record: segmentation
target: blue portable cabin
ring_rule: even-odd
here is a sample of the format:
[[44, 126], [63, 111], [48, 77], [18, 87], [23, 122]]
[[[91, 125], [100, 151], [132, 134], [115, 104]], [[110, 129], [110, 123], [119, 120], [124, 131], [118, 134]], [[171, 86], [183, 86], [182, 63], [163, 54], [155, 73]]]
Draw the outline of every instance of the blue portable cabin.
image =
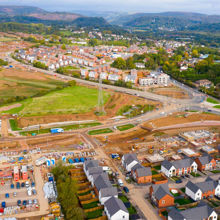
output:
[[72, 158], [68, 159], [68, 161], [71, 165], [72, 164], [74, 163], [72, 159], [70, 159]]
[[75, 163], [79, 163], [80, 162], [78, 158], [76, 158], [74, 159]]
[[80, 158], [80, 162], [84, 162], [86, 160], [84, 158]]
[[2, 208], [6, 208], [6, 202], [4, 200], [1, 204]]

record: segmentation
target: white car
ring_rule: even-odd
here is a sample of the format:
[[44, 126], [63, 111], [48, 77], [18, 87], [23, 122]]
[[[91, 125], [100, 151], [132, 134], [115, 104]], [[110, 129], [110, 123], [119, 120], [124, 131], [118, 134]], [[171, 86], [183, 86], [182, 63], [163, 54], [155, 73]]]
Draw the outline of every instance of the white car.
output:
[[27, 190], [27, 192], [28, 196], [32, 196], [32, 191], [31, 190]]

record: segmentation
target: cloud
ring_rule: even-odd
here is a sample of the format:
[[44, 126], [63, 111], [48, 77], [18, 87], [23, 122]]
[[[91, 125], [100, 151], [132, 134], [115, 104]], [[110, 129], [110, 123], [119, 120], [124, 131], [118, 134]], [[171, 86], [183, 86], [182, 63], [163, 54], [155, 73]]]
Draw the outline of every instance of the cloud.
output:
[[210, 14], [220, 14], [220, 5], [219, 0], [79, 0], [81, 1], [75, 0], [46, 0], [48, 1], [42, 0], [0, 0], [0, 4], [20, 5], [38, 6], [50, 10], [55, 10], [59, 11], [64, 10], [72, 11], [77, 10], [90, 10], [123, 11], [130, 11], [152, 12], [173, 11], [179, 11], [198, 12]]

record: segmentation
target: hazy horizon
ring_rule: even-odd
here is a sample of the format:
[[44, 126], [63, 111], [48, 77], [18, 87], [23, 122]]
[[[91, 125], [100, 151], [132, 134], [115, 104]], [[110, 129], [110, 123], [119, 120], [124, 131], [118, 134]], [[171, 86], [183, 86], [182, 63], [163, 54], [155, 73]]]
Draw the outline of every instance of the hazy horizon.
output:
[[36, 0], [11, 0], [9, 4], [9, 2], [5, 0], [0, 0], [0, 5], [11, 6], [9, 5], [18, 6], [34, 6], [39, 7], [46, 10], [53, 11], [64, 11], [69, 12], [80, 11], [114, 12], [123, 12], [132, 13], [139, 12], [148, 13], [171, 12], [193, 12], [212, 15], [220, 15], [220, 5], [219, 0], [209, 0], [207, 3], [207, 0], [119, 0], [121, 1], [113, 0], [105, 0], [107, 1], [99, 0], [83, 0], [79, 1], [73, 0], [62, 0], [62, 2], [57, 0], [47, 0], [46, 2], [43, 0], [38, 0], [36, 3]]

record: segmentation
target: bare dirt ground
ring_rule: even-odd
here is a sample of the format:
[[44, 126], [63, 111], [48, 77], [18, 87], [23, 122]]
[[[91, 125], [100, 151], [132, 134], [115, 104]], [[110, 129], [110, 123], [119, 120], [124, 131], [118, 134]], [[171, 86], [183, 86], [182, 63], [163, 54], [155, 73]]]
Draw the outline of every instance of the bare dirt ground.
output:
[[1, 136], [3, 137], [7, 137], [8, 136], [8, 132], [7, 119], [2, 119], [1, 130]]
[[[154, 120], [152, 120], [144, 124], [143, 126], [150, 127], [154, 126], [154, 128], [167, 126], [177, 124], [187, 123], [192, 122], [199, 121], [204, 120], [202, 121], [208, 120], [212, 121], [213, 120], [220, 120], [220, 116], [218, 115], [202, 113], [175, 113], [175, 114], [165, 117]], [[184, 116], [185, 114], [185, 118]]]
[[7, 111], [11, 109], [16, 108], [21, 106], [21, 104], [17, 103], [18, 104], [13, 104], [8, 106], [0, 107], [0, 112], [3, 111]]
[[[109, 154], [117, 152], [122, 154], [130, 152], [136, 143], [144, 142], [146, 146], [154, 146], [153, 142], [155, 139], [154, 135], [159, 131], [154, 131], [150, 132], [146, 130], [144, 130], [139, 126], [133, 130], [125, 133], [119, 134], [110, 134], [103, 136], [96, 137], [102, 144], [103, 142], [105, 152]], [[144, 126], [149, 127], [157, 128], [172, 125], [176, 125], [185, 123], [196, 122], [201, 122], [201, 120], [206, 121], [220, 121], [220, 116], [209, 114], [189, 113], [189, 115], [185, 118], [182, 116], [186, 113], [178, 113], [167, 117], [154, 120], [144, 124]], [[183, 128], [176, 128], [165, 130], [163, 130], [164, 135], [170, 136], [179, 134], [184, 131], [196, 130], [201, 129], [213, 128], [220, 130], [220, 126], [206, 126], [192, 127], [188, 126]]]
[[39, 116], [27, 117], [23, 117], [18, 120], [18, 123], [21, 128], [24, 127], [37, 124], [45, 124], [49, 123], [66, 121], [85, 120], [94, 120], [103, 121], [109, 118], [116, 116], [119, 109], [126, 105], [148, 104], [155, 105], [159, 107], [160, 103], [159, 102], [149, 101], [145, 99], [125, 94], [112, 92], [113, 91], [108, 91], [113, 94], [112, 95], [109, 99], [105, 106], [106, 115], [102, 116], [98, 116], [94, 114], [95, 110], [94, 108], [93, 111], [83, 114], [70, 114]]
[[190, 97], [188, 95], [185, 91], [178, 87], [172, 85], [168, 87], [160, 87], [150, 88], [148, 91], [155, 93], [159, 95], [162, 95], [174, 98], [182, 99], [186, 99]]

